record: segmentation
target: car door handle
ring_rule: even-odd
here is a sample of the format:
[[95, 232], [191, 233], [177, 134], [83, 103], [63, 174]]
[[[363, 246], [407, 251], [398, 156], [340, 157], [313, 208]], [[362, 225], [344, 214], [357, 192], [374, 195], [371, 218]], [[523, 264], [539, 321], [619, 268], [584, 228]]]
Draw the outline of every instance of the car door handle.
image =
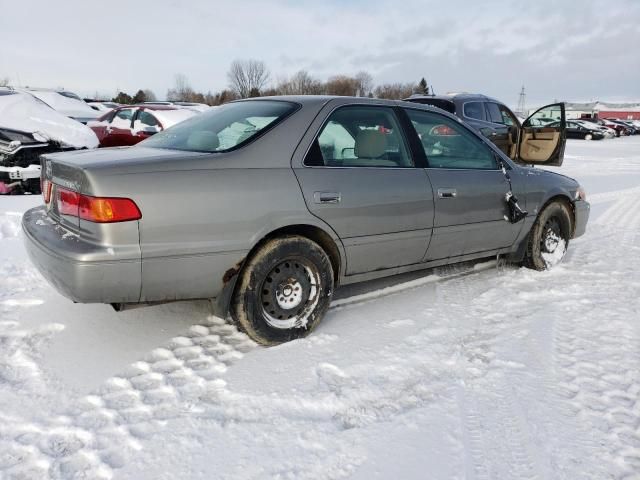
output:
[[341, 200], [341, 194], [337, 192], [314, 192], [314, 202], [320, 204], [338, 204]]
[[441, 188], [437, 191], [439, 199], [440, 198], [453, 198], [457, 197], [457, 190], [453, 188]]

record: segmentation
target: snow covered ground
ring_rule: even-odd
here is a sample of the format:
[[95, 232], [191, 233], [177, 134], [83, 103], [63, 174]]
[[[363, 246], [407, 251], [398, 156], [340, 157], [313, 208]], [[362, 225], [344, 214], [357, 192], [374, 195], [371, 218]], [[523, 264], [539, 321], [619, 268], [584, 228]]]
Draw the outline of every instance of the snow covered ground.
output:
[[187, 302], [115, 313], [109, 306], [72, 304], [50, 288], [28, 262], [20, 240], [20, 213], [41, 201], [33, 197], [0, 197], [0, 479], [86, 478], [91, 479], [391, 479], [640, 479], [640, 137], [596, 142], [570, 141], [562, 172], [580, 179], [594, 208], [587, 235], [573, 242], [565, 262], [550, 272], [535, 272], [491, 261], [446, 268], [339, 291], [340, 298], [317, 331], [307, 339], [269, 349], [259, 348], [229, 324], [208, 315], [206, 302]]

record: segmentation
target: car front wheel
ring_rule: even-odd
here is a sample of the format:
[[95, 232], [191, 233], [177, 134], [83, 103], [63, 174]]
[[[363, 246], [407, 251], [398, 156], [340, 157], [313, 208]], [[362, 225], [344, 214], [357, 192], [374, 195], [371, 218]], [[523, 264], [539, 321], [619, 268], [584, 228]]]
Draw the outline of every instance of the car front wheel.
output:
[[546, 206], [536, 220], [530, 233], [527, 249], [523, 263], [526, 267], [538, 270], [547, 270], [560, 263], [567, 251], [572, 230], [571, 214], [566, 204], [559, 202], [553, 202]]
[[234, 293], [231, 306], [231, 315], [238, 327], [256, 342], [265, 345], [275, 345], [308, 335], [321, 321], [329, 306], [333, 289], [333, 271], [330, 259], [321, 247], [310, 239], [299, 236], [284, 236], [267, 241], [248, 262], [243, 269]]
[[591, 140], [593, 139], [593, 135], [589, 133], [587, 133], [586, 135], [585, 133], [584, 139], [587, 140]]

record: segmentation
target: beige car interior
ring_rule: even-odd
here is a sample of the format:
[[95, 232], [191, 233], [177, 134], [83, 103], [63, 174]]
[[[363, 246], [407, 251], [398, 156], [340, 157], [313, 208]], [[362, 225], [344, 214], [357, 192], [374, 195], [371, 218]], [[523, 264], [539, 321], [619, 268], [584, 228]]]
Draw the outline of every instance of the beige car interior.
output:
[[395, 161], [383, 158], [386, 154], [387, 146], [387, 136], [378, 130], [361, 130], [356, 137], [354, 147], [354, 154], [356, 158], [351, 159], [347, 158], [343, 159], [342, 166], [361, 166], [366, 164], [366, 166], [387, 166], [394, 167], [399, 165]]
[[533, 128], [527, 127], [522, 130], [522, 137], [520, 141], [520, 152], [519, 156], [522, 161], [534, 163], [547, 161], [551, 156], [559, 143], [560, 137], [560, 132], [555, 129], [547, 128]]

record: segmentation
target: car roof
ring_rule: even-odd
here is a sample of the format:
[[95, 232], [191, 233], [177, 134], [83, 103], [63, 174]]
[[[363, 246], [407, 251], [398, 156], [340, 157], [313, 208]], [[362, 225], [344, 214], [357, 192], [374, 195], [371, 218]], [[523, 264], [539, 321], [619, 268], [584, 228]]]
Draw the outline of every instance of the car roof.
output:
[[414, 101], [422, 99], [427, 100], [433, 99], [440, 100], [445, 100], [453, 102], [455, 100], [480, 100], [498, 102], [496, 103], [504, 103], [496, 99], [483, 94], [471, 93], [465, 92], [460, 93], [449, 93], [441, 95], [431, 95], [415, 94], [405, 99], [405, 100], [410, 101]]
[[121, 105], [113, 109], [116, 110], [131, 108], [143, 108], [147, 110], [177, 110], [179, 109], [172, 105], [168, 105], [160, 104], [162, 105], [148, 104], [133, 104], [129, 105]]
[[415, 107], [418, 104], [401, 100], [397, 100], [363, 97], [328, 95], [280, 95], [278, 96], [272, 96], [258, 97], [235, 100], [233, 102], [269, 100], [294, 102], [303, 105], [323, 104], [332, 101], [336, 101], [347, 104], [350, 103], [379, 105], [395, 106], [399, 104], [403, 104], [407, 106]]

